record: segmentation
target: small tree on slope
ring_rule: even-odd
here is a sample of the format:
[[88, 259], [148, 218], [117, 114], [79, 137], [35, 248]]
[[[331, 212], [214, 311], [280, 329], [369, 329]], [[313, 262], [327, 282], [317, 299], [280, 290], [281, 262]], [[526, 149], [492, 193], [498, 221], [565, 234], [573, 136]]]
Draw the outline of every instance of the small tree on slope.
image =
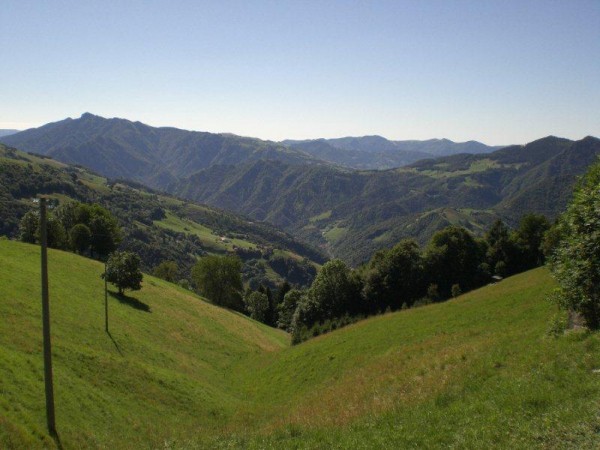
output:
[[125, 289], [140, 290], [143, 277], [139, 267], [140, 263], [140, 259], [136, 254], [129, 252], [114, 252], [109, 257], [107, 261], [106, 276], [107, 281], [117, 286], [119, 295], [123, 295]]

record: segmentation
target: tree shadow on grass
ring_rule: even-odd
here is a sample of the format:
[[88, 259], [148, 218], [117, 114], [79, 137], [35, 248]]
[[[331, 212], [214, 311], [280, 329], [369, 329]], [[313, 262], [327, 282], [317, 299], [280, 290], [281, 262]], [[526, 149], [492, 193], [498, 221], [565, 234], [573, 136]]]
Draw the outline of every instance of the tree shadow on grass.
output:
[[120, 303], [125, 304], [133, 308], [146, 312], [151, 312], [150, 306], [133, 297], [128, 296], [124, 294], [122, 295], [112, 291], [109, 291], [109, 295], [114, 298], [118, 300]]

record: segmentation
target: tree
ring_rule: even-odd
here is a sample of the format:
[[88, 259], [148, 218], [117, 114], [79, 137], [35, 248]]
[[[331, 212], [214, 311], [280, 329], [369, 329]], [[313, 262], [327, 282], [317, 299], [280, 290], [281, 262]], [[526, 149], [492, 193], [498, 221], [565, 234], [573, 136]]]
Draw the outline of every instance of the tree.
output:
[[264, 284], [260, 284], [257, 291], [266, 295], [268, 303], [268, 307], [266, 313], [265, 311], [265, 316], [263, 322], [268, 325], [275, 326], [276, 322], [276, 307], [273, 293], [269, 286], [265, 286]]
[[[73, 245], [73, 240], [71, 233], [75, 226], [80, 224], [86, 226], [90, 233], [89, 242], [85, 247], [90, 249], [92, 255], [104, 257], [116, 249], [121, 240], [121, 234], [117, 219], [106, 209], [97, 204], [90, 205], [74, 201], [68, 201], [59, 205], [54, 212], [53, 216], [56, 218], [57, 222], [61, 224], [63, 229], [69, 231], [68, 241], [74, 249], [82, 252], [82, 250]], [[81, 240], [81, 246], [84, 246], [84, 238], [85, 232], [80, 226], [77, 230], [78, 236]]]
[[39, 214], [35, 211], [28, 211], [21, 219], [19, 225], [19, 238], [22, 242], [31, 243], [36, 243], [38, 239], [39, 233]]
[[428, 246], [426, 255], [428, 271], [432, 276], [432, 282], [438, 284], [440, 296], [447, 299], [451, 294], [451, 286], [458, 283], [463, 289], [468, 290], [478, 285], [481, 279], [480, 268], [483, 259], [482, 248], [466, 229], [456, 226], [450, 226], [436, 233], [432, 238]]
[[66, 232], [64, 228], [60, 222], [54, 216], [49, 214], [47, 221], [47, 242], [49, 247], [53, 248], [62, 249], [66, 249], [68, 246], [68, 240]]
[[565, 213], [561, 216], [558, 226], [560, 239], [551, 259], [551, 269], [553, 274], [560, 286], [557, 292], [559, 303], [564, 308], [581, 314], [589, 328], [596, 329], [600, 327], [600, 173], [600, 162], [594, 164], [576, 186], [572, 200]]
[[527, 270], [538, 266], [544, 264], [544, 255], [542, 246], [545, 234], [550, 227], [550, 223], [544, 215], [538, 214], [525, 214], [520, 221], [519, 228], [516, 230], [514, 239], [522, 250], [522, 259], [521, 270]]
[[69, 234], [69, 238], [72, 249], [78, 253], [82, 254], [88, 251], [91, 243], [91, 233], [90, 228], [80, 222], [71, 228]]
[[276, 308], [283, 303], [285, 296], [292, 288], [290, 284], [289, 284], [287, 280], [284, 280], [280, 286], [277, 289], [275, 293], [274, 298]]
[[370, 306], [371, 312], [378, 310], [384, 310], [388, 307], [399, 309], [404, 302], [409, 306], [417, 299], [424, 294], [424, 269], [422, 257], [418, 244], [411, 240], [404, 240], [389, 250], [383, 250], [376, 253], [368, 264], [365, 275], [364, 295], [367, 302]]
[[303, 299], [305, 292], [297, 289], [292, 289], [285, 294], [283, 301], [278, 306], [278, 316], [277, 325], [278, 327], [287, 331], [291, 331], [292, 319], [298, 305]]
[[243, 305], [241, 294], [243, 288], [241, 276], [242, 263], [238, 257], [232, 256], [221, 256], [211, 255], [199, 259], [194, 266], [191, 274], [192, 282], [200, 294], [211, 300], [214, 304], [227, 307], [241, 311], [243, 310]]
[[[361, 287], [357, 282], [357, 279], [351, 276], [350, 271], [344, 262], [338, 259], [334, 259], [326, 263], [320, 270], [308, 291], [308, 296], [318, 305], [318, 309], [322, 312], [322, 316], [317, 320], [323, 320], [341, 316], [345, 313], [356, 309], [356, 304], [361, 304], [361, 297], [360, 293]], [[307, 323], [308, 327], [313, 324]]]
[[143, 277], [139, 267], [140, 263], [140, 259], [136, 254], [129, 252], [114, 252], [108, 257], [106, 268], [106, 280], [115, 285], [118, 289], [119, 295], [123, 295], [125, 289], [140, 290]]
[[245, 305], [250, 317], [258, 321], [265, 323], [267, 319], [269, 312], [269, 301], [267, 296], [264, 292], [255, 291], [250, 293], [244, 299]]
[[546, 231], [542, 244], [542, 249], [544, 256], [545, 260], [550, 260], [561, 239], [560, 232], [560, 228], [558, 220]]
[[77, 224], [82, 223], [86, 225], [90, 220], [85, 221], [80, 219], [79, 215], [80, 207], [81, 203], [74, 201], [67, 201], [60, 204], [54, 211], [54, 216], [60, 221], [63, 226], [65, 230], [70, 230]]
[[488, 245], [486, 252], [486, 263], [492, 272], [503, 277], [515, 273], [518, 264], [520, 260], [517, 247], [515, 243], [511, 238], [509, 229], [502, 220], [497, 219], [492, 225], [486, 234], [485, 239]]
[[[40, 230], [39, 215], [37, 211], [29, 211], [21, 219], [19, 227], [19, 239], [24, 242], [32, 243], [36, 243], [40, 241]], [[61, 223], [52, 215], [48, 213], [47, 222], [47, 243], [49, 247], [62, 249], [67, 247], [67, 239], [65, 231]]]
[[459, 284], [454, 284], [451, 288], [451, 294], [453, 298], [455, 298], [461, 295], [462, 292]]
[[90, 207], [90, 215], [89, 226], [92, 235], [91, 240], [91, 248], [92, 252], [102, 256], [105, 256], [116, 249], [121, 239], [120, 229], [117, 221], [115, 217], [111, 215], [109, 211], [98, 205], [93, 205]]
[[303, 331], [310, 327], [320, 320], [322, 320], [324, 315], [321, 306], [315, 297], [308, 291], [306, 294], [301, 296], [298, 303], [291, 320], [290, 329], [292, 336], [292, 343], [295, 344], [301, 342], [302, 340]]
[[155, 267], [153, 271], [153, 275], [160, 278], [173, 283], [178, 279], [178, 267], [176, 261], [162, 261], [159, 265]]

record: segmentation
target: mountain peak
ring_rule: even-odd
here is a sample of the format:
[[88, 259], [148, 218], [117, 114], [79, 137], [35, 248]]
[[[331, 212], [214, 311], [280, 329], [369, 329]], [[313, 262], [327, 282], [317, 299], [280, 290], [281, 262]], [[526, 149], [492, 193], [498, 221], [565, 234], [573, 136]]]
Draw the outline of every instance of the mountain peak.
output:
[[100, 119], [103, 117], [98, 116], [88, 112], [86, 112], [81, 115], [80, 119], [85, 120], [96, 119]]

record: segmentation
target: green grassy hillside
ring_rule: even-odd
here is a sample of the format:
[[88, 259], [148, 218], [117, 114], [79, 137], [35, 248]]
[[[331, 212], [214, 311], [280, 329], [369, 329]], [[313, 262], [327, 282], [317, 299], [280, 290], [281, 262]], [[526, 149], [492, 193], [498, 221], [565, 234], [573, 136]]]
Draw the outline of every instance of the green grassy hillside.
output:
[[[554, 286], [544, 268], [531, 271], [470, 293], [449, 302], [376, 317], [290, 348], [286, 335], [228, 311], [212, 306], [186, 291], [147, 276], [141, 291], [132, 294], [129, 304], [110, 297], [111, 337], [103, 331], [102, 265], [67, 253], [50, 251], [50, 285], [58, 431], [64, 448], [438, 448], [596, 448], [600, 438], [600, 374], [600, 336], [576, 331], [557, 338], [546, 334], [556, 309], [545, 299]], [[39, 247], [0, 240], [0, 406], [0, 448], [53, 446], [45, 431], [41, 345], [39, 285]]]
[[[188, 292], [156, 278], [145, 276], [142, 290], [133, 294], [131, 303], [122, 303], [113, 297], [109, 297], [110, 336], [104, 333], [103, 264], [64, 252], [49, 251], [49, 267], [57, 426], [65, 448], [90, 447], [140, 446], [157, 445], [164, 439], [206, 427], [217, 428], [229, 420], [243, 399], [231, 375], [240, 361], [256, 355], [277, 350], [287, 345], [287, 336], [283, 333], [205, 302]], [[41, 348], [41, 313], [39, 271], [39, 247], [0, 240], [0, 263], [2, 270], [0, 291], [0, 447], [25, 448], [46, 443]]]

